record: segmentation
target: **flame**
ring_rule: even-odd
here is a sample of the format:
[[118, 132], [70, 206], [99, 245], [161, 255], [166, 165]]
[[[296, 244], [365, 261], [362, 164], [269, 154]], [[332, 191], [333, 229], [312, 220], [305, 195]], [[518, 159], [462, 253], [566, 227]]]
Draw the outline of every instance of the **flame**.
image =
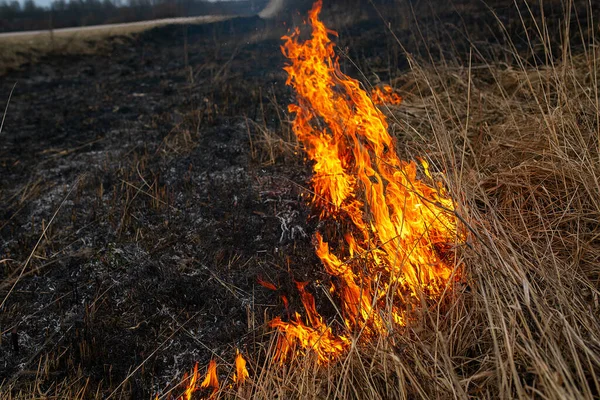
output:
[[246, 361], [243, 357], [241, 353], [237, 350], [235, 361], [236, 371], [233, 376], [234, 383], [241, 384], [250, 376], [246, 367]]
[[[360, 332], [363, 340], [387, 335], [396, 328], [406, 325], [410, 317], [406, 311], [424, 298], [438, 299], [448, 287], [449, 280], [456, 274], [447, 253], [454, 241], [463, 239], [457, 230], [453, 202], [441, 183], [436, 183], [425, 160], [419, 160], [422, 173], [429, 183], [418, 177], [418, 164], [401, 160], [395, 150], [396, 141], [388, 134], [386, 118], [376, 105], [388, 104], [399, 105], [403, 99], [388, 86], [373, 89], [370, 97], [359, 82], [342, 73], [329, 35], [338, 36], [319, 20], [323, 0], [317, 0], [308, 14], [313, 36], [301, 44], [300, 32], [297, 28], [288, 36], [283, 37], [282, 53], [292, 62], [284, 68], [288, 74], [287, 83], [296, 91], [298, 103], [289, 105], [288, 110], [294, 114], [293, 130], [313, 164], [313, 203], [319, 211], [321, 220], [332, 219], [345, 229], [342, 240], [333, 236], [328, 242], [320, 232], [315, 233], [316, 252], [326, 271], [332, 277], [327, 293], [337, 299], [344, 326], [334, 331], [317, 310], [314, 296], [307, 289], [309, 282], [295, 282], [306, 314], [303, 318], [297, 311], [286, 322], [277, 316], [269, 324], [280, 333], [276, 343], [275, 356], [282, 363], [296, 355], [315, 354], [321, 363], [333, 361], [349, 348], [353, 332]], [[216, 361], [211, 359], [204, 379], [198, 388], [198, 367], [196, 363], [182, 399], [191, 400], [192, 394], [201, 388], [213, 388], [213, 396], [219, 388]], [[249, 378], [244, 357], [237, 350], [233, 382], [239, 385]], [[279, 290], [274, 284], [259, 277], [257, 283], [270, 290]], [[280, 295], [289, 317], [289, 303], [286, 296]]]
[[258, 283], [262, 286], [270, 290], [277, 291], [277, 287], [272, 283], [264, 280], [260, 277], [258, 277], [257, 280]]
[[388, 86], [374, 91], [371, 98], [357, 80], [350, 78], [342, 72], [329, 35], [338, 36], [319, 20], [323, 0], [317, 0], [309, 14], [309, 23], [312, 28], [312, 37], [301, 43], [299, 28], [283, 38], [282, 52], [291, 62], [284, 68], [288, 75], [287, 83], [297, 92], [297, 104], [291, 104], [287, 109], [294, 115], [293, 130], [313, 164], [313, 202], [322, 220], [332, 219], [345, 229], [342, 240], [329, 242], [319, 233], [315, 234], [316, 253], [332, 280], [331, 292], [338, 301], [345, 327], [341, 332], [334, 332], [316, 309], [314, 297], [306, 290], [307, 283], [297, 283], [306, 315], [305, 320], [296, 312], [288, 323], [277, 317], [269, 325], [280, 331], [275, 357], [284, 361], [292, 355], [313, 351], [321, 362], [327, 362], [342, 354], [349, 345], [351, 332], [361, 332], [364, 339], [388, 334], [397, 327], [407, 325], [406, 309], [423, 294], [436, 298], [441, 295], [453, 273], [453, 268], [443, 255], [457, 236], [456, 221], [453, 215], [454, 203], [441, 184], [434, 182], [426, 162], [420, 162], [424, 176], [431, 184], [417, 178], [418, 168], [414, 161], [406, 162], [397, 157], [395, 140], [388, 134], [386, 117], [375, 105], [384, 103], [399, 104], [402, 99]]
[[284, 305], [285, 310], [289, 318], [290, 315], [289, 302], [286, 296], [285, 295], [281, 295], [280, 297]]
[[207, 368], [207, 372], [204, 380], [200, 385], [201, 388], [206, 388], [211, 387], [215, 390], [219, 389], [219, 384], [217, 372], [217, 366], [216, 362], [213, 358], [209, 363]]
[[388, 85], [384, 85], [383, 87], [376, 87], [372, 90], [371, 95], [372, 100], [375, 105], [385, 105], [383, 104], [400, 105], [402, 102], [402, 97], [395, 93], [392, 88]]
[[318, 312], [317, 313], [314, 297], [304, 289], [309, 282], [296, 282], [297, 289], [300, 292], [303, 305], [307, 313], [307, 323], [303, 322], [301, 317], [297, 312], [294, 315], [291, 322], [283, 322], [280, 317], [276, 317], [270, 322], [270, 326], [277, 329], [285, 335], [279, 338], [277, 345], [277, 352], [275, 357], [283, 363], [289, 355], [302, 353], [302, 349], [309, 349], [315, 352], [321, 361], [331, 361], [347, 347], [350, 340], [346, 337], [334, 334], [331, 328], [323, 322], [322, 318]]
[[[190, 378], [186, 389], [182, 398], [186, 400], [190, 400], [192, 399], [192, 395], [197, 389], [197, 382], [199, 377], [198, 372], [198, 363], [196, 363], [194, 367], [193, 372]], [[187, 379], [187, 374], [184, 375], [184, 380]]]
[[[209, 398], [213, 398], [217, 392], [220, 386], [218, 378], [216, 361], [213, 358], [209, 363], [205, 377], [202, 383], [198, 385], [199, 378], [198, 367], [198, 363], [195, 364], [191, 376], [185, 373], [182, 382], [187, 382], [186, 388], [183, 394], [176, 399], [181, 400], [191, 400], [194, 393], [201, 389], [213, 388], [212, 393]], [[245, 382], [249, 377], [249, 373], [246, 367], [246, 361], [238, 349], [236, 349], [235, 366], [235, 371], [232, 378], [234, 384], [239, 386]], [[233, 384], [230, 384], [226, 387], [232, 388]], [[154, 399], [159, 400], [158, 393]]]

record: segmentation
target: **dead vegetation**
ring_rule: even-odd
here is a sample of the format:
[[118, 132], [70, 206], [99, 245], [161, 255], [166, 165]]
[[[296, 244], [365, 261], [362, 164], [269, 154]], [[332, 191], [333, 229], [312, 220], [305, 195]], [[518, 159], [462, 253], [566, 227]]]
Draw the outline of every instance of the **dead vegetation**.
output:
[[120, 42], [122, 43], [125, 39], [126, 32], [119, 33], [101, 32], [90, 32], [82, 35], [75, 33], [62, 34], [42, 33], [30, 36], [23, 36], [0, 38], [0, 46], [3, 48], [0, 56], [0, 76], [4, 75], [11, 70], [15, 70], [24, 65], [31, 64], [36, 64], [45, 57], [68, 56], [83, 56], [92, 54], [105, 53], [110, 49], [112, 41]]
[[[538, 23], [528, 27], [530, 48], [521, 48], [511, 41], [510, 30], [500, 19], [495, 34], [506, 42], [493, 52], [473, 40], [468, 52], [453, 60], [439, 54], [406, 54], [411, 70], [389, 74], [392, 84], [405, 99], [402, 105], [385, 110], [403, 158], [427, 157], [437, 178], [443, 179], [457, 203], [457, 215], [468, 234], [468, 241], [454, 249], [466, 279], [443, 298], [416, 311], [414, 323], [380, 342], [365, 344], [357, 339], [348, 354], [337, 363], [319, 367], [310, 356], [283, 366], [271, 362], [274, 342], [264, 339], [269, 330], [263, 324], [280, 309], [254, 307], [255, 298], [238, 285], [218, 277], [220, 272], [200, 272], [234, 297], [248, 299], [246, 336], [251, 380], [241, 388], [224, 386], [213, 398], [351, 398], [355, 399], [470, 398], [597, 398], [600, 394], [600, 239], [600, 131], [597, 26], [590, 13], [589, 20], [578, 20], [579, 26], [562, 24], [560, 47], [543, 17], [522, 18]], [[187, 157], [198, 145], [215, 108], [208, 104], [206, 114], [189, 113], [179, 120], [151, 154], [140, 150], [127, 154], [132, 160], [114, 174], [120, 181], [108, 194], [100, 182], [82, 179], [79, 184], [95, 188], [102, 213], [116, 234], [132, 237], [145, 249], [171, 245], [182, 237], [168, 235], [168, 218], [149, 227], [137, 220], [145, 209], [152, 209], [156, 216], [177, 212], [198, 198], [188, 196], [183, 203], [151, 166], [152, 153], [168, 159]], [[143, 374], [150, 359], [175, 335], [186, 331], [192, 343], [197, 336], [187, 330], [196, 309], [155, 328], [159, 345], [153, 347], [130, 368], [124, 381], [91, 382], [84, 368], [98, 350], [80, 337], [77, 358], [85, 363], [68, 367], [77, 373], [66, 377], [52, 375], [73, 360], [63, 347], [36, 353], [19, 380], [6, 381], [1, 390], [6, 399], [78, 398], [135, 398], [135, 373]], [[260, 167], [279, 168], [297, 163], [302, 157], [287, 121], [286, 101], [272, 93], [254, 118], [245, 118], [243, 126], [252, 159]], [[292, 189], [273, 183], [273, 175], [255, 177], [269, 206], [253, 212], [279, 214]], [[263, 273], [272, 264], [280, 272], [289, 268], [289, 258], [258, 256], [241, 261], [223, 251], [215, 253], [212, 262], [234, 270], [247, 263], [257, 263]], [[103, 325], [94, 314], [112, 288], [101, 285], [84, 319], [85, 326], [100, 329]], [[32, 181], [10, 199], [23, 205], [45, 190], [41, 181]], [[73, 232], [52, 231], [50, 222], [39, 221], [46, 243], [64, 243]], [[376, 61], [371, 68], [366, 57], [355, 61], [367, 79], [384, 74], [386, 61]], [[126, 269], [136, 260], [118, 260], [126, 256], [116, 248], [102, 254], [104, 264]], [[183, 390], [181, 381], [174, 378], [166, 390], [164, 381], [154, 388], [164, 399]], [[16, 283], [19, 265], [9, 258], [1, 260], [12, 273], [2, 285]], [[219, 370], [223, 379], [233, 371], [232, 359], [221, 359]], [[180, 188], [183, 192], [199, 182], [189, 169]], [[194, 261], [181, 260], [176, 268], [198, 275]], [[400, 36], [388, 59], [392, 61], [405, 45]], [[297, 256], [311, 246], [305, 238], [304, 250], [296, 250], [296, 241], [285, 248]], [[35, 269], [26, 274], [40, 273], [51, 260], [36, 260]], [[144, 323], [128, 314], [128, 330]], [[196, 245], [206, 241], [199, 234], [185, 237]], [[61, 257], [90, 257], [66, 250]], [[279, 231], [269, 239], [278, 246]], [[166, 236], [158, 245], [153, 239], [159, 234]], [[2, 327], [5, 339], [12, 327]], [[2, 311], [18, 315], [18, 308]], [[405, 28], [419, 32], [411, 22]], [[64, 296], [76, 296], [76, 287]]]
[[[600, 349], [598, 306], [600, 244], [598, 234], [600, 188], [598, 162], [598, 69], [599, 55], [595, 43], [585, 43], [585, 50], [574, 55], [568, 42], [562, 54], [547, 53], [547, 65], [533, 66], [512, 49], [513, 66], [479, 58], [470, 65], [429, 65], [411, 58], [411, 71], [394, 82], [406, 99], [401, 108], [389, 110], [401, 146], [409, 158], [425, 154], [443, 175], [460, 208], [457, 214], [471, 232], [468, 244], [460, 251], [466, 272], [466, 287], [458, 294], [420, 311], [421, 319], [399, 335], [352, 352], [337, 365], [317, 371], [306, 359], [284, 371], [274, 368], [258, 377], [256, 398], [268, 398], [276, 395], [304, 398], [554, 398], [594, 398], [599, 395]], [[551, 44], [545, 42], [546, 27], [542, 24], [536, 33], [549, 50]]]
[[[409, 57], [412, 70], [393, 81], [405, 99], [401, 107], [388, 109], [400, 147], [408, 158], [425, 155], [441, 173], [459, 206], [457, 215], [470, 232], [468, 242], [459, 251], [466, 273], [465, 288], [418, 312], [418, 321], [399, 334], [369, 345], [357, 344], [343, 360], [332, 366], [316, 367], [313, 359], [302, 359], [289, 366], [259, 366], [254, 381], [254, 398], [450, 398], [597, 398], [600, 392], [600, 360], [599, 277], [600, 243], [598, 233], [600, 214], [598, 91], [598, 65], [600, 58], [594, 36], [571, 35], [568, 23], [563, 26], [565, 39], [556, 55], [543, 19], [532, 33], [543, 46], [545, 63], [532, 66], [509, 40], [505, 59], [514, 59], [512, 65], [482, 57], [476, 46], [472, 47], [468, 66], [447, 61], [435, 65]], [[580, 32], [596, 26], [579, 26]]]

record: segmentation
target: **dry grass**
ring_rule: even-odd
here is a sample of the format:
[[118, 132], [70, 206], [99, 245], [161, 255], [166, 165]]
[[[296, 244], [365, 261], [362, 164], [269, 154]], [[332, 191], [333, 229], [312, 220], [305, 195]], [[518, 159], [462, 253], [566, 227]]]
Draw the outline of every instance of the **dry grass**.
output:
[[[280, 162], [290, 162], [297, 161], [298, 155], [301, 151], [298, 145], [297, 139], [291, 129], [291, 123], [284, 107], [278, 103], [277, 98], [273, 92], [268, 96], [269, 104], [260, 103], [260, 115], [261, 120], [257, 121], [246, 118], [246, 124], [250, 146], [250, 154], [252, 159], [264, 165], [270, 165]], [[266, 119], [271, 119], [274, 123], [268, 124]]]
[[[447, 398], [502, 398], [591, 399], [600, 396], [600, 266], [600, 172], [598, 50], [593, 38], [574, 53], [570, 45], [582, 38], [562, 31], [572, 42], [563, 41], [558, 55], [553, 52], [544, 21], [533, 32], [544, 46], [545, 65], [525, 61], [509, 41], [508, 57], [516, 61], [510, 66], [496, 60], [485, 60], [462, 67], [449, 62], [434, 65], [411, 58], [411, 72], [393, 82], [403, 90], [406, 101], [400, 108], [387, 110], [402, 151], [407, 158], [426, 155], [444, 178], [458, 204], [457, 215], [470, 233], [468, 241], [457, 253], [465, 272], [464, 287], [457, 286], [451, 295], [420, 310], [414, 324], [377, 343], [362, 344], [358, 341], [347, 356], [334, 365], [319, 367], [310, 359], [297, 360], [284, 368], [269, 364], [255, 368], [252, 399], [287, 398], [315, 399], [330, 398], [378, 399]], [[477, 48], [472, 49], [472, 59], [479, 55]]]
[[[600, 228], [600, 130], [598, 66], [600, 55], [593, 40], [575, 54], [568, 43], [563, 44], [560, 54], [552, 54], [543, 23], [535, 33], [547, 44], [545, 66], [527, 63], [513, 47], [506, 50], [515, 62], [511, 67], [496, 60], [481, 60], [465, 67], [449, 63], [443, 67], [411, 59], [411, 71], [394, 82], [406, 99], [400, 108], [389, 110], [392, 131], [397, 135], [404, 157], [426, 156], [445, 182], [457, 203], [457, 216], [469, 232], [468, 241], [457, 249], [457, 260], [464, 268], [464, 281], [442, 299], [419, 310], [412, 325], [374, 344], [355, 343], [348, 355], [334, 365], [318, 366], [309, 356], [282, 367], [268, 362], [273, 346], [250, 356], [252, 380], [242, 389], [225, 388], [214, 397], [263, 399], [282, 398], [318, 399], [329, 398], [359, 399], [498, 398], [592, 399], [600, 396]], [[249, 126], [259, 159], [269, 164], [296, 147], [295, 143], [258, 125]], [[84, 380], [52, 387], [52, 392], [71, 398], [83, 398]], [[33, 388], [29, 394], [12, 395], [11, 399], [45, 399], [42, 389]], [[99, 394], [88, 388], [85, 398], [99, 398]], [[473, 48], [473, 59], [479, 53]]]
[[104, 30], [100, 31], [90, 31], [83, 34], [74, 32], [70, 32], [52, 35], [46, 32], [28, 36], [4, 37], [0, 37], [0, 45], [2, 48], [0, 55], [0, 76], [11, 70], [16, 69], [25, 64], [32, 64], [49, 55], [84, 55], [95, 54], [101, 51], [106, 51], [109, 47], [108, 38], [115, 38], [112, 40], [122, 41], [124, 37], [135, 32]]

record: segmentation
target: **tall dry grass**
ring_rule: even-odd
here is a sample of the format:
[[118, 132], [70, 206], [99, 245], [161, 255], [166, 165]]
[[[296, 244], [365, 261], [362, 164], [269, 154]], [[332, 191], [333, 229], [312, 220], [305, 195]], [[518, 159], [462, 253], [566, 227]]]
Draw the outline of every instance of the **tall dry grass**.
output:
[[[441, 62], [409, 57], [411, 71], [393, 82], [407, 98], [401, 107], [387, 110], [401, 152], [408, 158], [426, 155], [457, 201], [457, 217], [469, 233], [467, 242], [457, 247], [457, 262], [464, 267], [464, 282], [435, 304], [428, 304], [417, 312], [416, 322], [376, 343], [366, 344], [357, 341], [347, 356], [334, 365], [319, 367], [310, 359], [303, 359], [282, 368], [276, 365], [256, 366], [252, 399], [289, 398], [313, 399], [334, 398], [355, 399], [504, 398], [589, 399], [600, 397], [600, 319], [599, 315], [600, 263], [600, 106], [598, 72], [600, 56], [596, 42], [597, 24], [591, 16], [573, 26], [570, 17], [563, 21], [560, 32], [552, 32], [543, 15], [521, 15], [530, 44], [526, 51], [518, 50], [498, 16], [498, 34], [507, 41], [501, 58], [486, 59], [483, 51], [472, 45], [467, 65], [445, 60]], [[564, 1], [565, 15], [570, 15], [574, 4]]]

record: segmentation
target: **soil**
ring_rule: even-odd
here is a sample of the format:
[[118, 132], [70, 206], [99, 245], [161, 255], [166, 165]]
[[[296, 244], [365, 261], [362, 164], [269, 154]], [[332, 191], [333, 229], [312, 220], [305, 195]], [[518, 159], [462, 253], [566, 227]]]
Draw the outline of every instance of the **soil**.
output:
[[[148, 398], [170, 386], [197, 362], [205, 366], [211, 358], [232, 364], [236, 346], [251, 355], [269, 339], [267, 321], [275, 315], [287, 315], [278, 297], [285, 293], [297, 310], [299, 301], [292, 281], [326, 282], [312, 248], [311, 238], [317, 224], [307, 204], [310, 166], [284, 145], [266, 146], [264, 130], [282, 138], [290, 134], [286, 105], [294, 100], [290, 89], [285, 86], [284, 59], [279, 49], [282, 30], [254, 18], [239, 18], [209, 25], [160, 27], [131, 38], [115, 38], [105, 52], [82, 56], [51, 56], [1, 77], [0, 92], [5, 100], [16, 82], [0, 138], [0, 300], [4, 300], [0, 317], [0, 382], [24, 384], [35, 379], [40, 358], [51, 360], [48, 374], [41, 379], [44, 386], [81, 374], [109, 393], [131, 373], [126, 389], [130, 399]], [[339, 25], [341, 45], [372, 82], [392, 80], [409, 66], [395, 39], [377, 17]], [[481, 25], [469, 39], [449, 27], [466, 23], [457, 10], [450, 10], [424, 22], [422, 33], [441, 40], [446, 32], [453, 32], [455, 47], [436, 52], [433, 58], [450, 57], [458, 63], [466, 62], [470, 40], [487, 38], [486, 28], [496, 23], [492, 17], [476, 19], [477, 13], [467, 14], [473, 26]], [[411, 52], [428, 57], [440, 41], [424, 46], [411, 26], [395, 31]], [[500, 53], [504, 41], [487, 40], [486, 51]], [[327, 308], [322, 290], [313, 283], [309, 289], [317, 295], [317, 304]], [[258, 276], [280, 287], [276, 293], [257, 284]], [[342, 65], [352, 76], [360, 76], [351, 61], [342, 57]]]
[[[34, 255], [5, 304], [0, 323], [3, 334], [0, 368], [1, 379], [29, 379], [26, 374], [37, 366], [37, 357], [46, 353], [58, 354], [52, 381], [71, 374], [73, 365], [82, 366], [89, 377], [117, 382], [158, 348], [131, 386], [132, 398], [147, 398], [157, 389], [148, 384], [148, 377], [164, 384], [190, 368], [195, 361], [206, 362], [215, 355], [233, 362], [233, 345], [244, 346], [244, 338], [262, 325], [262, 318], [254, 327], [247, 325], [252, 313], [261, 318], [264, 310], [279, 307], [275, 297], [256, 283], [257, 275], [276, 282], [289, 280], [287, 272], [279, 270], [286, 256], [302, 253], [314, 265], [310, 243], [305, 239], [307, 210], [296, 182], [305, 183], [308, 170], [293, 163], [267, 166], [250, 157], [249, 138], [257, 132], [245, 121], [263, 119], [260, 108], [271, 109], [269, 92], [283, 92], [283, 63], [278, 40], [247, 41], [261, 21], [246, 19], [208, 27], [170, 27], [148, 32], [133, 40], [116, 45], [110, 53], [93, 56], [49, 59], [3, 78], [2, 92], [7, 94], [17, 81], [5, 122], [1, 147], [1, 259], [8, 259], [3, 266], [3, 299], [34, 248]], [[17, 337], [18, 346], [14, 346], [11, 337]]]

